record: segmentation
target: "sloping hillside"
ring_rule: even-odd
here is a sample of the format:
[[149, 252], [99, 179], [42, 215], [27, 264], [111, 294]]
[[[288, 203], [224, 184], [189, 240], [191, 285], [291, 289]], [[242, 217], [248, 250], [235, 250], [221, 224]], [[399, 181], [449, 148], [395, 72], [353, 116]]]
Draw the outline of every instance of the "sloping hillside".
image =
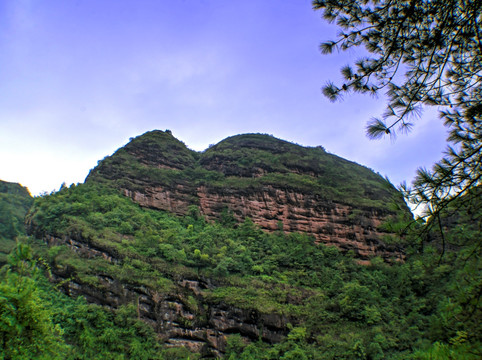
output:
[[313, 235], [317, 242], [336, 246], [346, 251], [353, 250], [362, 261], [368, 261], [371, 256], [381, 256], [387, 260], [404, 258], [401, 249], [386, 245], [382, 240], [385, 235], [380, 225], [390, 217], [410, 217], [409, 211], [400, 195], [388, 181], [367, 168], [325, 152], [322, 148], [308, 148], [277, 139], [269, 135], [249, 134], [230, 137], [200, 153], [189, 150], [183, 143], [173, 137], [170, 132], [152, 131], [137, 137], [110, 157], [105, 158], [89, 175], [86, 181], [102, 183], [119, 188], [136, 202], [145, 207], [165, 210], [180, 215], [186, 215], [191, 205], [197, 206], [202, 216], [211, 221], [220, 220], [222, 215], [228, 213], [239, 223], [248, 217], [263, 229], [270, 231], [301, 232]]

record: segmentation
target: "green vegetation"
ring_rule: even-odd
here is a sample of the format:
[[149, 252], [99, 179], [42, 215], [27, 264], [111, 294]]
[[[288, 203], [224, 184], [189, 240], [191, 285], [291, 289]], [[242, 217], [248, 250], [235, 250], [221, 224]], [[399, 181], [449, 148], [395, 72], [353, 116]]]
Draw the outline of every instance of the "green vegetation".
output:
[[[195, 323], [184, 323], [186, 327], [202, 325], [206, 320], [206, 309], [220, 303], [265, 314], [277, 314], [289, 320], [291, 331], [279, 344], [269, 345], [263, 341], [250, 342], [238, 335], [229, 336], [226, 357], [232, 359], [399, 359], [452, 358], [477, 359], [480, 355], [481, 314], [478, 298], [481, 286], [479, 256], [480, 208], [469, 207], [466, 219], [461, 214], [457, 219], [464, 227], [462, 242], [459, 226], [446, 232], [444, 239], [460, 239], [458, 252], [446, 250], [445, 255], [440, 257], [441, 240], [437, 234], [431, 234], [432, 240], [420, 253], [418, 246], [410, 251], [407, 263], [388, 265], [376, 257], [370, 266], [359, 266], [349, 255], [343, 255], [335, 248], [315, 245], [310, 237], [302, 234], [266, 233], [258, 229], [249, 219], [238, 225], [230, 221], [229, 213], [224, 214], [223, 223], [206, 223], [193, 205], [188, 216], [178, 217], [168, 213], [141, 208], [114, 190], [101, 185], [91, 183], [62, 189], [57, 193], [36, 199], [28, 219], [39, 239], [47, 235], [78, 241], [71, 248], [61, 241], [56, 245], [47, 247], [39, 241], [29, 240], [36, 253], [52, 269], [68, 269], [69, 276], [77, 283], [102, 290], [107, 286], [101, 279], [107, 277], [135, 287], [144, 286], [159, 294], [173, 295], [181, 291], [176, 283], [180, 279], [210, 279], [216, 287], [203, 290], [200, 296], [184, 299], [185, 304], [196, 316]], [[135, 320], [135, 302], [119, 308], [113, 313], [98, 307], [69, 299], [73, 305], [63, 314], [49, 314], [53, 325], [63, 329], [65, 342], [82, 354], [131, 354], [139, 344], [129, 334], [142, 334], [143, 342], [153, 338], [152, 331]], [[94, 329], [86, 330], [95, 339], [111, 327], [120, 333], [112, 344], [84, 341], [84, 335], [65, 314], [76, 311], [90, 325], [93, 319], [101, 319]], [[93, 257], [74, 250], [83, 243], [99, 252]], [[161, 344], [155, 341], [151, 347], [158, 358], [171, 356], [163, 352]]]
[[386, 110], [381, 118], [372, 118], [367, 127], [367, 136], [377, 139], [386, 136], [394, 136], [396, 131], [409, 132], [424, 108], [436, 106], [448, 131], [447, 148], [442, 159], [430, 169], [419, 169], [413, 183], [413, 188], [402, 186], [405, 198], [417, 206], [425, 205], [425, 218], [429, 227], [438, 227], [439, 215], [454, 200], [474, 194], [469, 190], [482, 186], [482, 51], [480, 30], [482, 25], [482, 7], [479, 0], [366, 0], [361, 2], [349, 0], [312, 0], [313, 8], [322, 10], [324, 19], [339, 26], [337, 39], [321, 43], [322, 53], [329, 54], [335, 49], [343, 51], [361, 46], [368, 55], [355, 61], [355, 66], [346, 65], [341, 70], [344, 80], [338, 87], [330, 81], [323, 89], [323, 94], [333, 101], [347, 93], [354, 92], [374, 95], [383, 92], [387, 99]]
[[247, 190], [251, 191], [265, 189], [272, 187], [312, 194], [324, 200], [347, 204], [357, 208], [374, 209], [384, 213], [391, 212], [389, 204], [393, 202], [404, 204], [402, 197], [387, 180], [367, 168], [326, 152], [320, 147], [313, 148], [305, 147], [262, 134], [247, 134], [230, 137], [200, 153], [192, 151], [168, 132], [152, 131], [137, 137], [110, 157], [105, 158], [88, 176], [87, 182], [113, 184], [121, 189], [143, 192], [146, 186], [174, 189], [180, 185], [190, 197], [191, 203], [196, 203], [196, 186], [203, 185], [214, 191], [222, 191], [226, 189]]
[[62, 329], [52, 321], [53, 310], [51, 305], [42, 298], [42, 294], [37, 285], [38, 270], [29, 247], [23, 244], [19, 244], [8, 257], [9, 265], [2, 268], [0, 288], [0, 355], [2, 359], [29, 359], [36, 358], [45, 359], [49, 358], [56, 359], [61, 359], [68, 349], [62, 338]]
[[0, 265], [5, 264], [7, 255], [15, 246], [15, 237], [26, 234], [24, 223], [24, 218], [33, 201], [33, 199], [27, 189], [18, 184], [5, 182], [0, 180]]
[[[134, 304], [120, 306], [115, 313], [97, 305], [89, 304], [81, 297], [73, 299], [60, 292], [44, 277], [45, 265], [40, 267], [38, 261], [33, 258], [30, 246], [20, 242], [9, 257], [9, 264], [2, 268], [0, 274], [0, 346], [0, 358], [13, 360], [34, 359], [98, 359], [143, 359], [147, 360], [162, 359], [170, 359], [173, 351], [161, 348], [152, 328], [138, 319]], [[184, 352], [183, 358], [197, 359], [196, 355]]]

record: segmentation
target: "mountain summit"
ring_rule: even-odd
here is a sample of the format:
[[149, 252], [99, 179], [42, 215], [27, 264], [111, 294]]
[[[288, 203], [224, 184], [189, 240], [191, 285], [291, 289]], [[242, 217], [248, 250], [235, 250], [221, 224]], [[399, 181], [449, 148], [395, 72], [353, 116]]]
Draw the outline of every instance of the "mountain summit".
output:
[[317, 242], [336, 246], [345, 251], [352, 250], [362, 263], [374, 256], [380, 256], [387, 260], [403, 258], [400, 249], [385, 244], [382, 240], [384, 234], [380, 225], [392, 216], [409, 216], [409, 212], [399, 192], [384, 178], [365, 167], [326, 152], [322, 147], [305, 147], [262, 134], [245, 134], [230, 137], [202, 152], [191, 151], [184, 143], [175, 138], [169, 130], [164, 131], [154, 130], [132, 139], [129, 143], [101, 161], [89, 174], [86, 181], [108, 184], [121, 189], [124, 194], [144, 207], [169, 211], [179, 215], [187, 214], [191, 206], [195, 206], [207, 220], [213, 221], [228, 217], [237, 223], [249, 218], [263, 229], [268, 231], [301, 232], [313, 235]]
[[[187, 349], [198, 358], [237, 358], [242, 349], [254, 346], [284, 349], [279, 352], [289, 354], [284, 346], [309, 347], [316, 342], [321, 354], [330, 351], [336, 359], [363, 341], [372, 354], [381, 354], [381, 348], [370, 348], [376, 333], [396, 334], [409, 324], [406, 318], [428, 301], [418, 298], [426, 284], [419, 277], [420, 261], [414, 263], [394, 243], [390, 228], [403, 223], [410, 214], [400, 194], [388, 181], [367, 168], [328, 153], [321, 147], [305, 147], [262, 134], [247, 134], [230, 137], [201, 152], [192, 151], [168, 131], [152, 131], [137, 137], [98, 164], [89, 174], [85, 183], [63, 187], [57, 192], [36, 199], [26, 218], [26, 228], [37, 255], [48, 263], [52, 280], [61, 291], [73, 298], [80, 296], [114, 314], [149, 324], [152, 337], [160, 340], [165, 351]], [[421, 328], [429, 322], [430, 312], [417, 314]], [[153, 346], [138, 347], [145, 340], [136, 340], [135, 348], [147, 349]], [[185, 356], [167, 356], [164, 358], [189, 358]], [[84, 334], [69, 337], [82, 340]], [[410, 343], [414, 341], [419, 333], [413, 333]]]

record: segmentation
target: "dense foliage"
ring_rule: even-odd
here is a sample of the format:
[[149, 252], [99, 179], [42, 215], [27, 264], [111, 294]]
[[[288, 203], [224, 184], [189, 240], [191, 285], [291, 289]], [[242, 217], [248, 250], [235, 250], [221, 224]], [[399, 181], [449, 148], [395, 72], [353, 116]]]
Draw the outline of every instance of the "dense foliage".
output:
[[0, 180], [0, 265], [6, 263], [6, 256], [15, 246], [15, 238], [20, 235], [25, 235], [24, 218], [28, 210], [33, 203], [33, 199], [27, 189], [18, 184], [6, 182]]
[[[386, 206], [390, 199], [398, 195], [388, 181], [368, 168], [326, 152], [322, 147], [305, 147], [262, 134], [246, 134], [228, 138], [209, 148], [201, 154], [199, 164], [210, 170], [216, 170], [224, 174], [225, 178], [220, 181], [213, 181], [212, 186], [224, 187], [229, 186], [236, 188], [249, 187], [258, 188], [263, 185], [272, 185], [282, 188], [291, 188], [299, 191], [318, 194], [322, 198], [353, 205], [359, 207], [371, 207], [386, 210]], [[398, 202], [403, 202], [399, 196]]]
[[367, 168], [326, 152], [320, 147], [305, 147], [262, 134], [244, 134], [228, 138], [200, 153], [190, 150], [170, 133], [156, 130], [143, 134], [101, 161], [97, 167], [91, 171], [86, 181], [90, 182], [114, 184], [121, 189], [143, 192], [146, 186], [175, 189], [180, 186], [191, 195], [190, 203], [196, 203], [197, 187], [201, 185], [216, 191], [221, 191], [226, 189], [251, 190], [265, 189], [270, 186], [282, 189], [290, 189], [304, 193], [316, 194], [321, 199], [343, 203], [360, 208], [370, 208], [390, 213], [389, 205], [392, 200], [400, 204], [404, 204], [400, 195], [387, 180]]
[[[481, 315], [478, 300], [481, 284], [479, 262], [480, 207], [470, 207], [470, 218], [457, 218], [465, 226], [463, 242], [457, 252], [448, 251], [442, 259], [439, 255], [440, 235], [432, 234], [432, 245], [425, 248], [423, 253], [413, 252], [405, 264], [388, 265], [376, 257], [370, 266], [359, 266], [349, 255], [343, 255], [335, 248], [315, 245], [308, 235], [261, 232], [249, 219], [237, 226], [227, 210], [219, 224], [205, 223], [194, 206], [189, 216], [177, 217], [170, 214], [141, 208], [112, 189], [93, 184], [66, 187], [55, 194], [37, 199], [28, 220], [37, 237], [52, 236], [87, 240], [92, 247], [116, 257], [119, 261], [111, 262], [104, 257], [85, 258], [64, 245], [46, 247], [37, 241], [32, 243], [38, 256], [42, 256], [52, 268], [68, 268], [77, 283], [102, 288], [101, 276], [106, 276], [136, 285], [142, 285], [162, 294], [176, 293], [176, 281], [183, 278], [209, 278], [217, 286], [203, 291], [201, 297], [187, 297], [186, 302], [197, 316], [195, 322], [186, 326], [199, 326], [205, 321], [205, 307], [221, 302], [240, 308], [252, 309], [262, 313], [278, 313], [290, 320], [291, 331], [280, 344], [269, 345], [262, 341], [248, 342], [237, 334], [229, 338], [226, 357], [232, 359], [393, 359], [456, 358], [475, 359], [480, 356]], [[64, 315], [51, 315], [52, 322], [62, 327], [75, 346], [85, 346], [75, 350], [88, 355], [97, 351], [126, 353], [139, 344], [125, 343], [122, 334], [109, 346], [94, 342], [86, 345], [79, 329], [68, 329], [72, 324]], [[122, 312], [89, 315], [88, 305], [76, 305], [82, 319], [106, 318], [105, 324], [93, 325], [97, 331], [108, 331], [105, 327], [119, 327], [117, 331], [149, 331], [131, 320], [115, 320]], [[460, 238], [460, 226], [444, 235]]]
[[100, 360], [109, 359], [172, 359], [180, 355], [184, 358], [196, 359], [196, 356], [185, 351], [162, 349], [151, 327], [139, 320], [133, 304], [119, 307], [115, 313], [93, 304], [89, 304], [81, 297], [76, 299], [70, 298], [59, 291], [54, 285], [50, 283], [45, 275], [49, 275], [48, 266], [34, 259], [31, 247], [27, 245], [28, 239], [24, 238], [9, 256], [9, 263], [2, 268], [0, 274], [0, 358], [13, 360], [34, 359], [96, 359]]
[[370, 56], [357, 60], [355, 70], [350, 66], [343, 67], [342, 72], [345, 82], [339, 86], [329, 82], [323, 89], [323, 93], [334, 101], [343, 94], [351, 91], [374, 94], [384, 91], [388, 100], [387, 109], [382, 119], [374, 119], [368, 125], [367, 130], [369, 137], [378, 138], [387, 134], [393, 135], [397, 127], [404, 131], [410, 130], [424, 106], [437, 106], [444, 121], [449, 130], [448, 147], [442, 160], [435, 164], [432, 170], [420, 169], [411, 189], [404, 186], [405, 197], [416, 205], [425, 205], [428, 226], [438, 225], [438, 214], [454, 199], [472, 194], [469, 190], [482, 184], [482, 7], [479, 0], [366, 0], [362, 1], [340, 0], [313, 0], [313, 8], [322, 10], [324, 18], [337, 24], [341, 30], [337, 40], [323, 43], [321, 49], [323, 53], [330, 53], [335, 49], [345, 50], [355, 47], [364, 47]]

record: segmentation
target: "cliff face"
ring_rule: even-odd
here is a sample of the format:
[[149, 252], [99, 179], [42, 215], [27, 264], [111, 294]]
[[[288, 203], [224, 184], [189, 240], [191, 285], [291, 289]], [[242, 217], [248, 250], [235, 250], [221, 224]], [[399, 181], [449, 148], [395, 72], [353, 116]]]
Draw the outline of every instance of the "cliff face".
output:
[[[276, 313], [263, 313], [255, 309], [241, 308], [221, 302], [211, 301], [206, 294], [220, 286], [213, 279], [198, 277], [188, 278], [181, 276], [174, 278], [171, 290], [164, 292], [147, 285], [140, 284], [138, 278], [127, 282], [105, 273], [98, 273], [94, 275], [96, 279], [95, 284], [84, 282], [73, 267], [56, 265], [52, 269], [51, 280], [59, 284], [62, 291], [72, 297], [82, 296], [89, 302], [115, 309], [122, 305], [133, 303], [137, 306], [137, 317], [150, 324], [166, 345], [176, 347], [182, 346], [209, 358], [222, 356], [226, 349], [227, 337], [234, 333], [240, 334], [248, 341], [256, 341], [260, 339], [271, 344], [278, 342], [289, 332], [289, 323], [296, 324], [298, 320]], [[43, 238], [49, 247], [66, 246], [73, 252], [85, 260], [89, 259], [93, 260], [101, 258], [108, 263], [117, 265], [127, 261], [124, 257], [106, 246], [100, 246], [78, 234], [71, 237], [56, 237], [48, 234]]]
[[[37, 200], [27, 218], [28, 233], [47, 243], [50, 250], [44, 254], [49, 260], [54, 280], [70, 296], [82, 295], [89, 301], [114, 309], [126, 304], [137, 306], [137, 316], [151, 325], [168, 346], [183, 346], [210, 357], [221, 356], [225, 351], [229, 334], [239, 334], [245, 342], [262, 340], [269, 343], [278, 343], [296, 326], [311, 316], [318, 302], [343, 290], [332, 286], [322, 291], [309, 286], [338, 281], [324, 261], [342, 265], [339, 252], [315, 245], [309, 237], [285, 234], [297, 232], [311, 234], [317, 243], [334, 245], [343, 250], [353, 252], [360, 263], [368, 263], [373, 256], [380, 256], [389, 262], [404, 259], [402, 250], [383, 244], [380, 224], [391, 217], [409, 214], [400, 194], [384, 179], [367, 168], [327, 153], [321, 148], [307, 148], [265, 135], [253, 134], [230, 137], [200, 153], [190, 150], [169, 132], [153, 131], [135, 138], [111, 156], [104, 159], [90, 173], [85, 184], [62, 189], [57, 193]], [[172, 216], [152, 209], [165, 211], [187, 217]], [[118, 189], [141, 207], [119, 194]], [[265, 230], [276, 234], [263, 233], [253, 223]], [[401, 210], [394, 211], [391, 202]], [[222, 225], [209, 223], [219, 220]]]
[[110, 157], [105, 158], [87, 177], [86, 182], [107, 182], [116, 186], [141, 206], [169, 211], [181, 215], [187, 213], [191, 205], [197, 206], [201, 214], [211, 221], [218, 220], [226, 214], [239, 221], [250, 218], [263, 229], [268, 231], [303, 232], [312, 234], [317, 242], [336, 246], [343, 250], [353, 250], [360, 262], [367, 262], [370, 257], [380, 256], [386, 259], [403, 259], [403, 254], [399, 249], [385, 245], [381, 239], [383, 234], [377, 227], [388, 218], [397, 215], [390, 207], [391, 202], [396, 205], [407, 215], [408, 211], [400, 195], [385, 179], [366, 168], [325, 152], [322, 148], [307, 148], [274, 138], [268, 135], [250, 134], [231, 137], [201, 153], [190, 150], [169, 132], [153, 131], [137, 137]]

